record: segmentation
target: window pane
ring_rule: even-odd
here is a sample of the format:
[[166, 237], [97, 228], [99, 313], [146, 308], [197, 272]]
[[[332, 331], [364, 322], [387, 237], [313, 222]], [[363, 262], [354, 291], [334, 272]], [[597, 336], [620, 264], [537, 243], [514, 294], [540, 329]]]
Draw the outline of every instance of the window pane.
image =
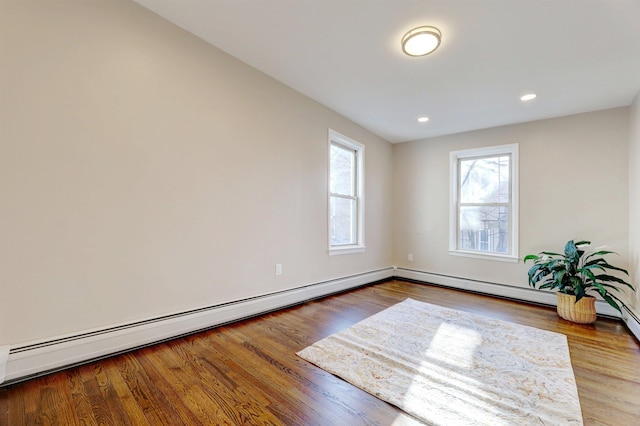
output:
[[355, 196], [356, 159], [356, 155], [355, 151], [335, 144], [331, 144], [330, 161], [330, 192], [345, 195]]
[[491, 207], [481, 206], [464, 206], [460, 207], [459, 224], [458, 248], [464, 250], [485, 251], [499, 253], [506, 253], [510, 252], [509, 245], [509, 208], [505, 206]]
[[357, 243], [356, 232], [356, 208], [357, 202], [354, 200], [335, 197], [330, 197], [330, 203], [331, 227], [330, 231], [331, 245], [348, 245]]
[[509, 182], [510, 176], [510, 156], [507, 155], [486, 158], [464, 159], [459, 161], [460, 179], [460, 202], [465, 203], [506, 203], [510, 202], [510, 186]]

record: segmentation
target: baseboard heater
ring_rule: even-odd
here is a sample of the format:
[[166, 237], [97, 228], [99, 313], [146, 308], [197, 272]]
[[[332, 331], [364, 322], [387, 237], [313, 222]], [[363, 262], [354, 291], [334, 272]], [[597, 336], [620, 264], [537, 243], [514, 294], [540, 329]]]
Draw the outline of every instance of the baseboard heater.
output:
[[[471, 279], [398, 267], [395, 274], [396, 278], [423, 283], [439, 285], [446, 287], [479, 293], [521, 301], [556, 307], [557, 304], [555, 292], [541, 291], [528, 288]], [[622, 320], [635, 337], [640, 341], [640, 319], [637, 314], [625, 306], [620, 313], [603, 300], [596, 300], [596, 309], [598, 314]]]
[[394, 268], [391, 267], [354, 275], [315, 283], [254, 297], [214, 305], [188, 311], [110, 327], [71, 334], [9, 347], [0, 347], [0, 382], [3, 386], [114, 355], [164, 341], [280, 309], [336, 293], [392, 278], [394, 274]]
[[[4, 386], [74, 366], [86, 363], [179, 337], [323, 297], [351, 289], [395, 278], [440, 286], [551, 306], [556, 306], [556, 294], [519, 287], [403, 268], [390, 267], [354, 275], [315, 283], [254, 297], [214, 305], [188, 311], [110, 327], [61, 336], [14, 346], [0, 346], [0, 385]], [[596, 301], [597, 313], [622, 319], [632, 333], [640, 340], [640, 321], [636, 313], [624, 308], [622, 315], [603, 301]]]

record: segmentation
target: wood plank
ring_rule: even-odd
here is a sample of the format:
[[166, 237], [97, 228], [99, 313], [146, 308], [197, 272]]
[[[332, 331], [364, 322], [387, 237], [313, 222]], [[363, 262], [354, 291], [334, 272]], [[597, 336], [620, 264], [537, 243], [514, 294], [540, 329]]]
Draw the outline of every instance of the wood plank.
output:
[[62, 391], [68, 392], [71, 402], [71, 406], [75, 414], [78, 424], [85, 425], [96, 424], [97, 420], [93, 415], [92, 409], [88, 395], [86, 392], [78, 369], [70, 369], [65, 371], [66, 375], [66, 386], [61, 386], [58, 388]]
[[183, 424], [178, 400], [168, 399], [162, 391], [166, 388], [165, 378], [156, 370], [154, 365], [148, 359], [148, 352], [167, 349], [165, 343], [134, 352], [122, 355], [116, 358], [118, 369], [137, 404], [150, 424]]
[[409, 297], [422, 301], [560, 333], [567, 334], [585, 425], [634, 425], [640, 417], [640, 344], [620, 321], [600, 317], [594, 325], [573, 324], [558, 318], [554, 309], [439, 287], [397, 280], [365, 287], [117, 356], [0, 389], [0, 424], [76, 424], [81, 425], [168, 424], [361, 425], [415, 425], [419, 423], [409, 415], [301, 359], [295, 353], [316, 341], [350, 326], [359, 321]]
[[[81, 399], [86, 396], [86, 400], [91, 408], [92, 418], [99, 424], [114, 425], [119, 418], [126, 423], [123, 424], [128, 424], [128, 417], [121, 412], [121, 407], [116, 399], [110, 402], [105, 396], [105, 388], [100, 384], [102, 371], [106, 368], [112, 367], [109, 359], [103, 362], [87, 364], [76, 369], [81, 380], [84, 392], [76, 396]], [[77, 401], [75, 405], [80, 404]]]

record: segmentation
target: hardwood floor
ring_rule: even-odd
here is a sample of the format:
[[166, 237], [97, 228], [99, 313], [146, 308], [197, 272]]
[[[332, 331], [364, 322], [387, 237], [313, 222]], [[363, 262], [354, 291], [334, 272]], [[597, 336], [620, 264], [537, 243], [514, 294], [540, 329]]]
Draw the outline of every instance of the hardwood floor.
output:
[[578, 325], [559, 319], [553, 309], [431, 286], [400, 281], [390, 281], [344, 293], [81, 366], [0, 389], [0, 425], [58, 424], [63, 425], [196, 425], [201, 424], [264, 425], [409, 425], [418, 424], [410, 416], [297, 357], [296, 352], [320, 339], [345, 328], [408, 297], [427, 302], [565, 334], [568, 338], [585, 425], [640, 425], [640, 344], [619, 321], [601, 318], [593, 325]]

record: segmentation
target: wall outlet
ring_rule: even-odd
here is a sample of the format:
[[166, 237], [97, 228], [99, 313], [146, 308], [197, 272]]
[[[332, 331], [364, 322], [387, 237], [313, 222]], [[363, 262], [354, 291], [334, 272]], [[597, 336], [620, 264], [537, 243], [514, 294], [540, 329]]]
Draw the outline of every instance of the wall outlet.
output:
[[409, 262], [413, 262], [414, 259], [413, 254], [408, 254], [408, 260]]
[[283, 271], [282, 264], [276, 264], [275, 267], [275, 275], [277, 276], [282, 275]]

